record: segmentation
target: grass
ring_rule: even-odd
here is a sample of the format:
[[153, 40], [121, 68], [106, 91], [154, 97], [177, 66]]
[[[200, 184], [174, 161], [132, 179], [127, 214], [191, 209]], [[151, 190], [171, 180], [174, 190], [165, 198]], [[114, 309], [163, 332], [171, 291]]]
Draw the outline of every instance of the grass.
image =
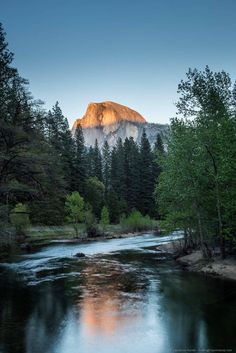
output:
[[[27, 238], [21, 240], [22, 242], [29, 243], [34, 247], [45, 245], [49, 243], [53, 240], [76, 240], [75, 232], [72, 225], [65, 224], [60, 226], [32, 226], [28, 229], [27, 234]], [[17, 254], [20, 250], [15, 237], [13, 229], [10, 228], [9, 235], [0, 236], [0, 259], [4, 259], [8, 257], [12, 254]], [[134, 229], [137, 227], [132, 227], [122, 224], [112, 224], [106, 225], [105, 230], [101, 224], [96, 224], [97, 228], [108, 238], [118, 236], [130, 232], [135, 232], [143, 229]], [[81, 223], [79, 227], [80, 231], [80, 239], [86, 239], [85, 225]], [[152, 223], [152, 227], [144, 230], [150, 230], [154, 229]]]
[[[61, 226], [31, 226], [28, 232], [28, 237], [27, 241], [34, 243], [46, 243], [52, 240], [71, 240], [76, 239], [75, 233], [74, 229], [72, 225], [63, 225]], [[108, 236], [113, 236], [128, 232], [129, 231], [138, 231], [138, 229], [132, 229], [121, 224], [108, 224], [104, 230], [101, 224], [96, 226]], [[79, 228], [80, 238], [86, 238], [85, 228], [84, 224], [80, 224]], [[153, 225], [152, 227], [148, 229], [153, 229]]]

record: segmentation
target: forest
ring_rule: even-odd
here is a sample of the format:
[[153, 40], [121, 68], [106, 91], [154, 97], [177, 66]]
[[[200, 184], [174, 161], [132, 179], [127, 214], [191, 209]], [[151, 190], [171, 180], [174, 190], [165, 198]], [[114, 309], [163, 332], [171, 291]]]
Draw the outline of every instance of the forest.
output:
[[12, 237], [14, 227], [17, 234], [21, 232], [25, 223], [53, 226], [57, 225], [86, 223], [91, 236], [96, 234], [96, 224], [100, 222], [104, 224], [126, 223], [129, 217], [139, 219], [146, 225], [158, 221], [158, 227], [167, 230], [182, 229], [185, 235], [185, 247], [200, 247], [206, 256], [211, 256], [213, 246], [220, 246], [221, 257], [235, 250], [236, 226], [236, 86], [232, 84], [230, 77], [226, 72], [212, 72], [208, 66], [204, 71], [189, 70], [185, 80], [181, 81], [178, 88], [177, 116], [171, 120], [168, 140], [163, 143], [161, 135], [157, 136], [155, 146], [151, 147], [144, 129], [140, 146], [131, 138], [118, 141], [112, 149], [106, 142], [101, 151], [96, 143], [88, 149], [85, 145], [82, 129], [79, 125], [73, 135], [57, 101], [50, 111], [46, 111], [42, 101], [34, 99], [29, 89], [28, 81], [21, 77], [18, 71], [13, 65], [13, 54], [8, 48], [3, 27], [1, 25], [0, 30], [0, 204], [1, 242]]

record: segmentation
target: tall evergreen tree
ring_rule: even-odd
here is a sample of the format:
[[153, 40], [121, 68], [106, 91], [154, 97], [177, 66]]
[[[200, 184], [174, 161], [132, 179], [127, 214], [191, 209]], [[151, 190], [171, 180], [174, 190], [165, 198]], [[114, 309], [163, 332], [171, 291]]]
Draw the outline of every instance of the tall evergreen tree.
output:
[[74, 172], [74, 181], [73, 186], [74, 190], [79, 191], [82, 196], [86, 195], [85, 194], [85, 185], [87, 174], [86, 148], [84, 141], [83, 131], [81, 125], [78, 125], [75, 131], [74, 137], [75, 141], [75, 151]]
[[[0, 163], [0, 199], [1, 204], [6, 205], [8, 209], [18, 202], [29, 202], [30, 206], [46, 198], [45, 196], [49, 190], [62, 189], [57, 177], [56, 168], [44, 137], [44, 123], [45, 117], [37, 104], [33, 100], [27, 88], [27, 81], [20, 77], [17, 70], [11, 66], [13, 57], [13, 54], [9, 52], [5, 38], [5, 33], [0, 25], [0, 146], [1, 150]], [[40, 208], [34, 207], [35, 213], [31, 213], [31, 216], [37, 215]]]
[[103, 177], [104, 184], [105, 188], [105, 198], [107, 195], [108, 191], [110, 187], [111, 171], [111, 154], [109, 146], [107, 141], [106, 140], [103, 146], [102, 153]]
[[55, 105], [52, 109], [52, 111], [49, 111], [47, 118], [47, 126], [46, 131], [49, 144], [52, 146], [55, 152], [58, 157], [59, 164], [61, 165], [61, 171], [64, 177], [67, 187], [67, 191], [73, 191], [73, 171], [74, 173], [73, 165], [75, 149], [74, 143], [69, 126], [67, 119], [63, 115], [58, 103], [57, 101]]
[[121, 138], [120, 137], [117, 141], [116, 146], [113, 148], [112, 152], [111, 165], [111, 182], [113, 190], [115, 191], [121, 201], [122, 198], [124, 201], [126, 196], [125, 187], [125, 180], [124, 159], [124, 152], [123, 143]]
[[140, 171], [139, 154], [139, 150], [137, 145], [132, 137], [125, 139], [124, 146], [124, 163], [125, 185], [125, 198], [127, 203], [130, 210], [133, 208], [139, 208], [138, 199], [139, 195], [140, 183]]
[[86, 151], [87, 172], [87, 176], [89, 177], [93, 177], [94, 175], [94, 161], [93, 163], [94, 150], [92, 146], [90, 146]]
[[102, 174], [102, 156], [100, 150], [98, 146], [98, 142], [96, 138], [93, 152], [93, 176], [97, 177], [101, 182], [103, 181]]
[[146, 134], [146, 132], [144, 128], [141, 139], [140, 152], [141, 179], [140, 186], [139, 208], [141, 212], [145, 215], [146, 214], [153, 215], [154, 211], [154, 189], [153, 166], [153, 157], [150, 144]]

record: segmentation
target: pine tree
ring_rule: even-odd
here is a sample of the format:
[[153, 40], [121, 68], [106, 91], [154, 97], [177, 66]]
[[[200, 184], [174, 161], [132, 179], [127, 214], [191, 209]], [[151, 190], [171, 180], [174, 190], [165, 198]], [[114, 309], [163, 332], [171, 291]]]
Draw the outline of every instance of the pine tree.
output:
[[123, 144], [121, 139], [120, 137], [117, 141], [116, 146], [113, 148], [112, 152], [111, 165], [111, 182], [113, 190], [114, 191], [115, 191], [118, 196], [120, 200], [125, 200], [126, 195], [125, 188], [125, 180], [124, 159], [124, 151]]
[[75, 151], [74, 172], [74, 182], [73, 184], [74, 190], [79, 191], [82, 196], [84, 196], [85, 192], [85, 185], [87, 174], [86, 148], [84, 141], [83, 131], [81, 126], [79, 125], [78, 125], [75, 131], [74, 137], [75, 141]]
[[60, 177], [56, 165], [55, 161], [51, 153], [50, 147], [44, 136], [44, 128], [45, 116], [40, 108], [40, 104], [35, 104], [27, 87], [28, 82], [20, 76], [17, 70], [11, 66], [13, 57], [13, 54], [9, 52], [5, 38], [5, 33], [0, 25], [0, 130], [0, 146], [1, 150], [0, 163], [0, 195], [1, 205], [6, 205], [8, 209], [18, 202], [29, 202], [31, 211], [31, 218], [33, 218], [41, 212], [47, 212], [47, 220], [49, 217], [49, 209], [46, 205], [49, 199], [52, 199], [51, 195], [55, 195], [53, 209], [56, 209], [60, 203], [60, 194], [64, 189], [60, 181]]
[[157, 134], [156, 140], [154, 145], [153, 154], [153, 161], [154, 159], [153, 168], [153, 176], [155, 181], [157, 181], [157, 179], [159, 176], [161, 172], [161, 160], [164, 158], [165, 154], [164, 145], [160, 134]]
[[127, 203], [130, 210], [134, 208], [138, 208], [138, 198], [140, 186], [140, 171], [139, 154], [139, 150], [137, 145], [132, 137], [125, 139], [124, 146], [124, 163], [125, 185], [125, 198]]
[[161, 154], [162, 156], [164, 153], [164, 146], [163, 141], [160, 134], [158, 133], [156, 137], [156, 140], [154, 146], [154, 151], [155, 151]]
[[140, 160], [141, 176], [140, 185], [139, 204], [139, 208], [143, 215], [150, 214], [148, 215], [153, 215], [154, 211], [154, 195], [153, 197], [154, 189], [153, 166], [153, 157], [150, 144], [146, 134], [146, 132], [144, 128], [141, 139], [140, 152]]
[[58, 103], [57, 101], [55, 105], [52, 109], [52, 111], [49, 111], [47, 118], [47, 126], [46, 131], [49, 144], [52, 146], [55, 152], [58, 157], [58, 161], [61, 167], [61, 172], [64, 177], [67, 187], [67, 191], [73, 191], [73, 186], [74, 160], [75, 148], [74, 143], [69, 126], [67, 119], [63, 115]]
[[103, 174], [103, 178], [105, 189], [105, 198], [110, 187], [111, 171], [111, 155], [109, 146], [107, 141], [106, 140], [103, 146], [102, 155]]
[[93, 152], [93, 176], [97, 177], [101, 182], [103, 181], [102, 174], [102, 158], [100, 150], [98, 146], [98, 142], [96, 138]]
[[94, 164], [93, 162], [94, 150], [92, 146], [90, 146], [86, 151], [86, 158], [87, 172], [87, 176], [89, 177], [93, 177], [94, 175]]

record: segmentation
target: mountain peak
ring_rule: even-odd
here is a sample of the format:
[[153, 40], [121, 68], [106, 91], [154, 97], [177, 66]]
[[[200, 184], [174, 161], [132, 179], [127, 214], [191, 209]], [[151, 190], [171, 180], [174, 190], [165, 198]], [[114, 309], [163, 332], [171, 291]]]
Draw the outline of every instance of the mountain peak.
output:
[[82, 118], [78, 119], [74, 122], [73, 129], [74, 129], [80, 124], [82, 128], [88, 128], [111, 125], [118, 123], [122, 121], [127, 121], [142, 124], [146, 123], [146, 120], [136, 111], [131, 109], [126, 106], [114, 102], [108, 101], [104, 101], [106, 102], [96, 103], [93, 102], [88, 105], [85, 115]]

